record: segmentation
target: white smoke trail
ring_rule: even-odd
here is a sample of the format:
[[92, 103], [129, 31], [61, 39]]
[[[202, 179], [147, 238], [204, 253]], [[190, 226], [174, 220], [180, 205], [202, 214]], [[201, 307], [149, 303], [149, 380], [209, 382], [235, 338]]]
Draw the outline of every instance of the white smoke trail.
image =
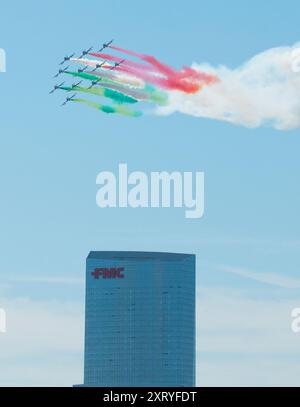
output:
[[220, 78], [220, 82], [207, 87], [195, 94], [185, 94], [181, 92], [169, 92], [169, 106], [158, 108], [157, 114], [168, 114], [179, 112], [195, 116], [221, 120], [248, 127], [258, 127], [265, 124], [280, 130], [290, 130], [300, 127], [300, 43], [290, 47], [274, 48], [259, 54], [237, 69], [230, 69], [224, 66], [215, 68], [207, 64], [194, 64], [193, 68], [216, 75]]
[[[100, 76], [109, 78], [113, 79], [122, 84], [124, 84], [130, 87], [139, 88], [143, 88], [145, 85], [144, 81], [136, 77], [121, 73], [116, 71], [112, 71], [103, 69], [99, 69], [99, 70], [92, 73], [96, 76]], [[96, 68], [99, 64], [104, 63], [103, 67], [109, 68], [113, 68], [113, 65], [102, 60], [95, 60], [84, 58], [78, 59], [80, 58], [71, 58], [71, 61], [77, 63], [88, 66], [92, 68]]]

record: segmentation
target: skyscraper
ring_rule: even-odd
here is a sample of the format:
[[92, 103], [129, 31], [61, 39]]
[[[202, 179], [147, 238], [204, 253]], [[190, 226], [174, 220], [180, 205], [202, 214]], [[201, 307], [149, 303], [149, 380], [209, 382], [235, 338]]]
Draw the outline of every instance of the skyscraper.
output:
[[188, 254], [141, 252], [90, 252], [87, 259], [86, 270], [86, 290], [84, 376], [84, 386], [195, 386], [195, 256]]

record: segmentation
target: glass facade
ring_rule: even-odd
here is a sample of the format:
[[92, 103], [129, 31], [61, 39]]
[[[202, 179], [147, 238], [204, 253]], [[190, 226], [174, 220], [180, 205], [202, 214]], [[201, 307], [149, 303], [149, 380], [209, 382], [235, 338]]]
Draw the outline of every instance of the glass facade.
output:
[[139, 252], [91, 252], [87, 258], [86, 273], [86, 297], [84, 386], [195, 386], [195, 255], [184, 254]]

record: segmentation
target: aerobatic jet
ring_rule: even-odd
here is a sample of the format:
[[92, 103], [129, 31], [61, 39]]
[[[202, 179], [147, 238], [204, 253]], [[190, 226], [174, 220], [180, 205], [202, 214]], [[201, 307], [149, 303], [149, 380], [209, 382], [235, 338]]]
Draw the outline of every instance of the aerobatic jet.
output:
[[80, 73], [81, 73], [87, 70], [88, 68], [88, 66], [83, 67], [85, 68], [80, 68], [77, 70], [79, 74]]
[[108, 45], [111, 45], [114, 40], [113, 38], [112, 40], [107, 42], [108, 43], [103, 43], [102, 47], [97, 51], [100, 52], [104, 50], [106, 48], [110, 46]]
[[123, 60], [122, 60], [119, 62], [115, 62], [114, 65], [110, 68], [111, 70], [114, 69], [126, 61], [124, 58]]
[[69, 56], [65, 56], [63, 60], [59, 65], [63, 65], [66, 61], [68, 61], [73, 57], [75, 56], [75, 53], [74, 53]]
[[99, 64], [96, 64], [95, 68], [90, 72], [93, 72], [102, 67], [106, 62], [106, 61], [103, 62]]
[[86, 55], [91, 51], [92, 51], [93, 47], [88, 48], [90, 49], [84, 50], [83, 49], [81, 56], [80, 55], [79, 59], [84, 57]]
[[54, 92], [62, 86], [63, 86], [65, 82], [60, 83], [62, 84], [56, 85], [54, 87], [49, 93], [50, 94], [54, 93]]
[[54, 78], [58, 77], [60, 74], [64, 73], [68, 70], [69, 66], [67, 66], [67, 67], [63, 69], [59, 69], [58, 73], [54, 76]]
[[76, 94], [74, 94], [71, 96], [66, 98], [65, 102], [60, 106], [62, 106], [66, 105], [68, 102], [73, 100], [76, 96]]
[[72, 89], [78, 87], [83, 81], [82, 80], [78, 82], [73, 84], [72, 83], [72, 87], [71, 85]]
[[93, 81], [92, 82], [89, 88], [87, 89], [90, 89], [96, 85], [97, 83], [101, 81], [101, 78], [98, 79]]

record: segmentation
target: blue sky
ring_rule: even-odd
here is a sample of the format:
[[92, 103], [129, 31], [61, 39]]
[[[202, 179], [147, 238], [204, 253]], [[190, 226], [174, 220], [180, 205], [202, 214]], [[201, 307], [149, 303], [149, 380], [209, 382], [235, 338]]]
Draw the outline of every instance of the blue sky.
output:
[[[69, 385], [82, 380], [83, 280], [86, 256], [90, 250], [149, 250], [189, 252], [196, 253], [199, 292], [198, 351], [199, 385], [246, 385], [296, 385], [299, 376], [300, 338], [289, 330], [291, 308], [300, 306], [299, 283], [300, 255], [299, 131], [281, 132], [267, 127], [249, 129], [215, 121], [177, 114], [166, 117], [146, 116], [138, 120], [106, 115], [75, 105], [59, 108], [63, 95], [49, 96], [57, 66], [63, 55], [115, 38], [118, 45], [156, 56], [167, 63], [178, 67], [203, 62], [235, 68], [256, 54], [272, 47], [294, 44], [299, 41], [299, 1], [273, 1], [271, 5], [257, 1], [196, 1], [176, 2], [101, 1], [84, 4], [54, 1], [43, 3], [37, 1], [7, 2], [0, 9], [0, 45], [7, 53], [7, 72], [0, 75], [0, 152], [1, 218], [0, 241], [0, 307], [7, 309], [8, 333], [0, 336], [0, 384], [15, 385]], [[96, 175], [103, 170], [117, 171], [119, 162], [127, 162], [130, 171], [204, 171], [206, 177], [205, 216], [198, 220], [185, 219], [182, 209], [100, 209], [95, 205]], [[257, 375], [257, 359], [261, 365]]]

